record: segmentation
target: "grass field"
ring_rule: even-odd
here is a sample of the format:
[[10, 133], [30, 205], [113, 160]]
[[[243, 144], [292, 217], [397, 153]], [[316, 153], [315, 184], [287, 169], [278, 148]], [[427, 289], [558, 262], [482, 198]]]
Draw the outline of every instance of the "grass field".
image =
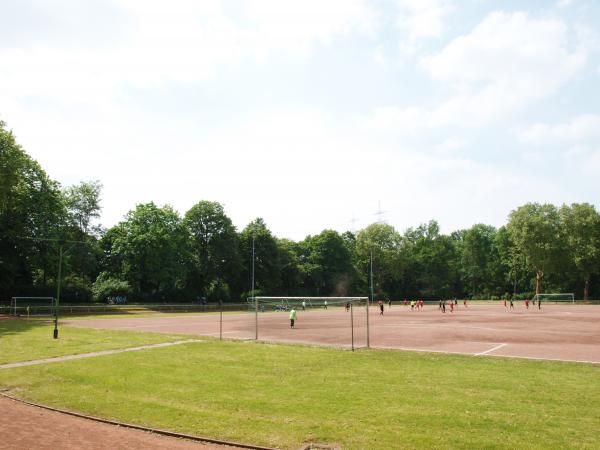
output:
[[59, 333], [60, 339], [52, 339], [54, 325], [45, 320], [0, 320], [0, 364], [59, 356], [130, 347], [141, 345], [175, 341], [181, 339], [182, 335], [170, 334], [124, 332], [118, 331], [108, 332], [100, 330], [89, 330], [72, 327], [59, 327]]
[[[600, 440], [600, 367], [593, 365], [373, 350], [353, 353], [336, 349], [209, 340], [201, 343], [0, 371], [0, 386], [21, 397], [47, 404], [118, 420], [218, 438], [293, 449], [308, 441], [339, 443], [346, 449], [428, 448], [597, 448]], [[101, 348], [116, 333], [80, 329], [80, 339], [90, 343], [86, 349]], [[15, 342], [19, 341], [24, 352], [39, 343], [38, 329], [30, 328], [8, 335]], [[129, 347], [128, 339], [143, 339], [143, 333], [121, 333]], [[74, 330], [65, 328], [62, 333], [66, 337]], [[150, 334], [148, 342], [157, 337]]]

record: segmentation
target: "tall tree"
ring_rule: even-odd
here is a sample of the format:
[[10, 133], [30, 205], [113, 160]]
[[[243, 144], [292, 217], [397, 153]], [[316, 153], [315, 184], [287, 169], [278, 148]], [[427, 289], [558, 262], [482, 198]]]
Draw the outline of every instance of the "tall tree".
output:
[[154, 203], [138, 204], [135, 210], [130, 211], [127, 215], [125, 220], [117, 225], [118, 231], [111, 233], [113, 240], [110, 252], [118, 260], [122, 261], [121, 272], [125, 280], [129, 281], [131, 286], [142, 294], [155, 295], [163, 291], [168, 291], [175, 288], [177, 283], [185, 276], [184, 272], [189, 239], [179, 216], [170, 206], [157, 207]]
[[561, 247], [560, 230], [561, 232], [560, 218], [557, 208], [551, 204], [528, 203], [510, 212], [507, 228], [518, 253], [523, 255], [527, 265], [534, 269], [536, 277], [536, 294], [542, 293], [542, 282], [545, 276], [553, 270], [557, 268], [560, 260]]
[[281, 268], [279, 251], [277, 241], [266, 225], [262, 218], [258, 218], [246, 226], [240, 234], [240, 256], [243, 264], [242, 279], [246, 281], [248, 291], [251, 290], [252, 255], [253, 243], [254, 241], [254, 258], [255, 290], [259, 291], [263, 294], [279, 295], [281, 279]]
[[416, 295], [434, 298], [455, 296], [457, 294], [459, 277], [457, 265], [458, 252], [455, 238], [441, 234], [438, 222], [433, 220], [426, 224], [422, 224], [415, 229], [409, 228], [404, 235], [406, 250], [409, 256], [409, 274], [417, 290]]
[[15, 295], [20, 288], [25, 295], [38, 275], [42, 285], [46, 284], [46, 275], [50, 267], [55, 268], [55, 256], [52, 246], [47, 242], [36, 240], [36, 238], [62, 237], [62, 233], [65, 216], [65, 210], [58, 184], [49, 178], [36, 161], [29, 157], [16, 141], [14, 135], [5, 128], [5, 123], [0, 121], [0, 296]]
[[211, 298], [218, 292], [222, 293], [230, 291], [230, 286], [235, 285], [237, 274], [240, 267], [238, 237], [234, 226], [231, 220], [225, 213], [222, 205], [216, 202], [200, 201], [185, 214], [184, 225], [188, 228], [191, 239], [191, 254], [194, 267], [192, 284], [197, 286], [203, 293], [205, 297]]
[[102, 184], [98, 181], [84, 182], [84, 181], [79, 184], [67, 187], [63, 192], [66, 207], [70, 217], [83, 234], [87, 235], [92, 231], [91, 226], [92, 220], [100, 217], [101, 208], [100, 203], [100, 196], [102, 188]]
[[350, 252], [342, 236], [334, 230], [325, 230], [319, 234], [308, 237], [298, 245], [300, 249], [300, 268], [304, 275], [306, 287], [316, 295], [329, 295], [346, 296], [354, 280], [355, 276]]
[[387, 296], [394, 292], [397, 282], [402, 278], [404, 265], [400, 251], [402, 242], [402, 237], [391, 225], [375, 223], [368, 226], [358, 232], [356, 240], [356, 248], [359, 270], [366, 279], [368, 284], [368, 279], [370, 274], [371, 254], [373, 265], [373, 285], [376, 295]]
[[471, 295], [484, 294], [487, 296], [497, 287], [495, 277], [496, 270], [496, 265], [499, 260], [497, 248], [495, 244], [496, 230], [494, 227], [482, 224], [476, 224], [470, 228], [462, 231], [460, 242], [460, 263], [461, 271], [464, 283], [469, 288]]
[[564, 205], [560, 208], [560, 214], [562, 221], [564, 233], [563, 234], [569, 249], [569, 255], [573, 262], [580, 280], [584, 281], [583, 297], [587, 302], [589, 295], [589, 289], [591, 276], [600, 272], [600, 216], [593, 205], [584, 203], [580, 204]]

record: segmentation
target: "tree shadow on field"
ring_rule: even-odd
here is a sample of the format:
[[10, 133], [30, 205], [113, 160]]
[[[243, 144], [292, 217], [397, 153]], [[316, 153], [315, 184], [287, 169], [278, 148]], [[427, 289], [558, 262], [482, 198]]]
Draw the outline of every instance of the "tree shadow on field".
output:
[[0, 339], [7, 336], [14, 335], [37, 328], [49, 327], [53, 322], [52, 320], [47, 318], [41, 319], [29, 319], [17, 317], [0, 316]]

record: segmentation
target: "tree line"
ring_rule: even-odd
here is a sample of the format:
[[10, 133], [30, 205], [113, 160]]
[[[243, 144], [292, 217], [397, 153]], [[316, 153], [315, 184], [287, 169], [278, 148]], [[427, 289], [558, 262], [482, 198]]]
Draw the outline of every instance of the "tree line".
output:
[[[379, 298], [492, 298], [522, 297], [544, 292], [574, 292], [577, 298], [598, 297], [600, 286], [600, 216], [593, 205], [585, 203], [557, 206], [550, 204], [527, 203], [510, 212], [506, 226], [497, 227], [481, 224], [443, 235], [436, 220], [399, 232], [390, 224], [374, 223], [357, 232], [326, 230], [297, 242], [276, 237], [260, 217], [238, 231], [219, 202], [200, 201], [182, 216], [169, 205], [139, 204], [127, 214], [121, 222], [108, 229], [92, 225], [100, 217], [102, 184], [95, 180], [64, 188], [48, 176], [37, 162], [22, 149], [4, 123], [0, 122], [0, 299], [6, 300], [12, 296], [54, 295], [57, 280], [58, 248], [62, 242], [66, 251], [63, 263], [63, 299], [71, 302], [102, 301], [110, 296], [125, 295], [131, 300], [180, 302], [199, 300], [240, 302], [252, 295], [321, 296], [369, 295], [371, 267], [374, 293]], [[254, 253], [255, 285], [252, 293], [252, 257]]]

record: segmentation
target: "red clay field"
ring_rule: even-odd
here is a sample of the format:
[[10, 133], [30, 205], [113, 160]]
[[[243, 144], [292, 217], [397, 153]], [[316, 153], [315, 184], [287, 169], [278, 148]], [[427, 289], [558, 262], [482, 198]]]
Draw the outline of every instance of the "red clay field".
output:
[[[386, 307], [382, 316], [376, 306], [371, 306], [369, 314], [370, 347], [416, 351], [437, 352], [582, 362], [600, 363], [600, 305], [543, 305], [541, 310], [531, 305], [527, 310], [522, 303], [516, 303], [514, 309], [506, 308], [501, 304], [475, 304], [464, 307], [461, 303], [451, 312], [442, 313], [436, 305], [426, 305], [421, 311], [396, 303], [390, 308]], [[352, 340], [351, 314], [342, 308], [299, 310], [295, 328], [291, 330], [287, 312], [267, 312], [258, 314], [258, 339], [262, 341], [350, 347]], [[63, 321], [71, 325], [95, 328], [179, 333], [218, 337], [220, 333], [219, 314], [201, 314], [172, 317], [87, 319]], [[227, 339], [255, 339], [255, 316], [253, 311], [223, 315], [222, 336]], [[366, 308], [362, 306], [353, 309], [354, 345], [358, 348], [366, 346]]]

